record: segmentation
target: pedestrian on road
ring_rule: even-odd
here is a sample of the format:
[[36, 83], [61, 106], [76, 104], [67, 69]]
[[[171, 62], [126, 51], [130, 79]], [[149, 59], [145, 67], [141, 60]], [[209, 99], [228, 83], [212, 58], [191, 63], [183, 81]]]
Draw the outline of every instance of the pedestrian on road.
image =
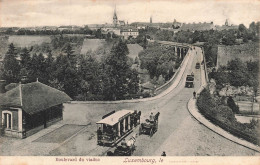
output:
[[194, 90], [193, 94], [193, 98], [196, 99], [196, 92]]
[[161, 156], [166, 156], [166, 154], [164, 150], [163, 153], [162, 152]]

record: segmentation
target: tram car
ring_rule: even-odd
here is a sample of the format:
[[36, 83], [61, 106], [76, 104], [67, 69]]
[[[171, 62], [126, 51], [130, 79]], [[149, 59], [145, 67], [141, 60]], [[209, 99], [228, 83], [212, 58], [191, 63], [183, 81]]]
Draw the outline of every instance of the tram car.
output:
[[97, 131], [97, 144], [100, 145], [113, 147], [133, 131], [134, 127], [138, 125], [138, 119], [140, 122], [140, 118], [141, 112], [137, 113], [137, 111], [131, 110], [120, 110], [116, 112], [114, 111], [104, 116], [103, 116], [102, 120], [101, 120], [96, 123], [98, 128]]
[[145, 123], [141, 123], [141, 125], [139, 129], [139, 135], [144, 134], [148, 134], [150, 137], [153, 136], [154, 133], [157, 132], [158, 128], [158, 119], [160, 114], [158, 111], [157, 113], [154, 117], [154, 120], [152, 121], [148, 119], [144, 120], [146, 121]]

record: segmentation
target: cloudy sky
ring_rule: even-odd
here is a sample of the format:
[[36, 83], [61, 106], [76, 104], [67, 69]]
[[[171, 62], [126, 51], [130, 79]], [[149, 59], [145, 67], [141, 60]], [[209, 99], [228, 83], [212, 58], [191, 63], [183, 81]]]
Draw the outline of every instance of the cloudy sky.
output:
[[118, 19], [130, 22], [128, 23], [139, 21], [148, 22], [151, 15], [153, 18], [153, 22], [171, 22], [175, 19], [180, 22], [190, 23], [193, 22], [209, 22], [213, 21], [216, 24], [220, 25], [224, 24], [225, 19], [229, 19], [230, 23], [235, 24], [244, 23], [246, 26], [253, 21], [260, 21], [260, 1], [256, 0], [231, 0], [227, 1], [222, 0], [146, 0], [70, 0], [0, 0], [0, 26], [4, 27], [9, 26], [25, 26], [66, 25], [80, 25], [102, 23], [112, 23], [113, 12], [116, 4]]

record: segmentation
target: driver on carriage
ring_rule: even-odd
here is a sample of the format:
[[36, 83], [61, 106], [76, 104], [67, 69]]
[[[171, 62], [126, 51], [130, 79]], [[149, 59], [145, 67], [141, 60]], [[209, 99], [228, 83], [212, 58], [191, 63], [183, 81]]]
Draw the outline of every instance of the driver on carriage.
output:
[[149, 119], [151, 123], [153, 123], [155, 118], [155, 117], [151, 111], [151, 113]]

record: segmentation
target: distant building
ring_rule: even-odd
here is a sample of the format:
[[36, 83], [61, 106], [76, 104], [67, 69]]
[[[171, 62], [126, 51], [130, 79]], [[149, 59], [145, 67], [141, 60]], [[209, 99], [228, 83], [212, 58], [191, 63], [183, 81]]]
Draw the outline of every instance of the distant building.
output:
[[115, 6], [113, 18], [113, 23], [114, 27], [117, 27], [118, 23], [118, 20], [116, 12], [116, 8]]
[[119, 21], [119, 25], [121, 26], [125, 26], [125, 21]]
[[136, 38], [139, 34], [139, 32], [137, 28], [128, 27], [126, 28], [122, 28], [121, 31], [121, 37], [122, 35], [124, 39], [126, 39], [130, 36], [133, 36], [131, 37]]
[[238, 26], [236, 25], [230, 24], [230, 23], [227, 18], [224, 24], [225, 25], [220, 26], [216, 25], [216, 30], [220, 30], [218, 31], [224, 30], [237, 29], [238, 29]]
[[150, 18], [150, 23], [152, 23], [152, 15]]
[[[15, 86], [7, 92], [0, 94], [0, 116], [2, 120], [1, 125], [1, 130], [4, 135], [13, 137], [24, 138], [29, 136], [37, 132], [58, 121], [63, 119], [63, 103], [72, 100], [69, 96], [63, 92], [48, 86], [39, 82], [32, 82], [34, 83], [20, 84]], [[5, 85], [1, 83], [1, 89]]]
[[191, 23], [185, 24], [184, 22], [180, 28], [180, 30], [187, 31], [188, 31], [188, 30], [193, 32], [196, 31], [200, 31], [211, 30], [215, 30], [215, 26], [214, 26], [213, 22], [208, 23], [204, 22], [205, 23]]

